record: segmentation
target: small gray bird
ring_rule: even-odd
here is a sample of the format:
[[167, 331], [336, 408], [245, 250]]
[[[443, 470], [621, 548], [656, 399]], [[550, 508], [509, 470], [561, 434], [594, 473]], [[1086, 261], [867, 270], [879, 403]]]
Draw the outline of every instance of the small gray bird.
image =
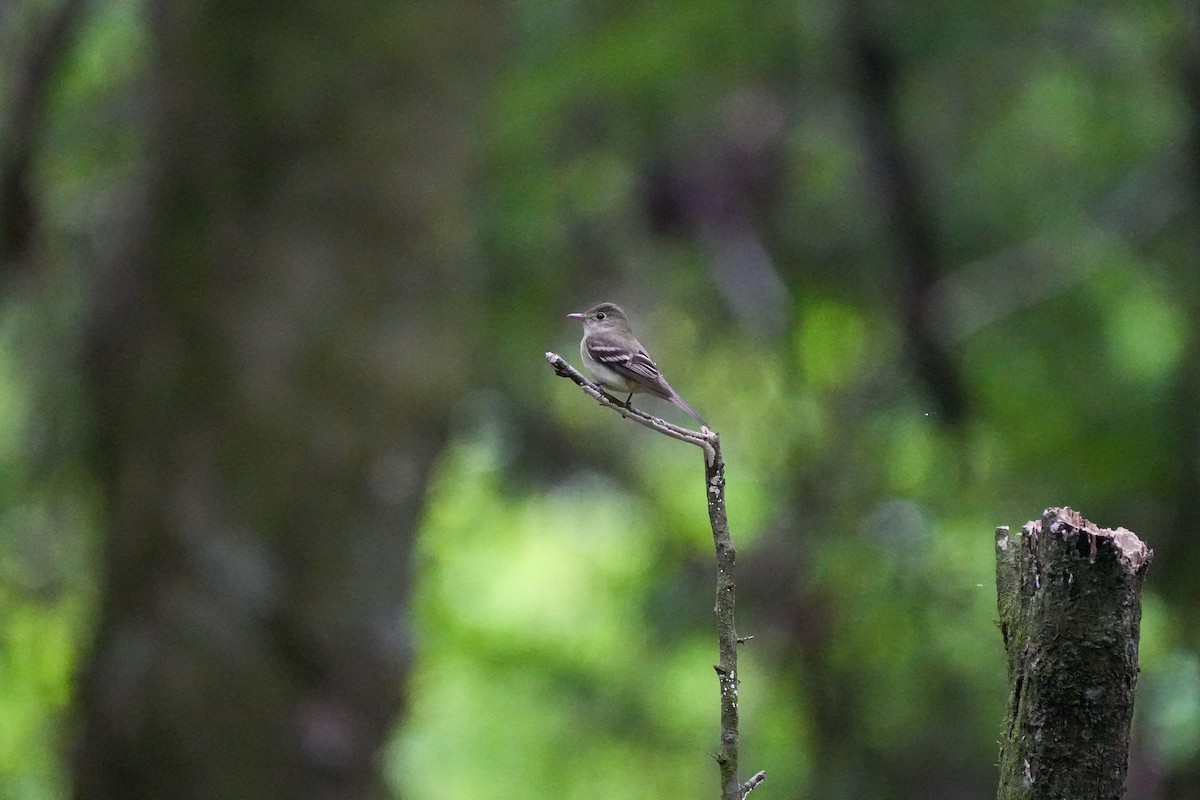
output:
[[684, 411], [706, 428], [708, 424], [666, 381], [658, 367], [634, 335], [627, 317], [621, 308], [612, 303], [604, 302], [587, 311], [568, 314], [569, 318], [582, 320], [584, 333], [580, 347], [581, 356], [586, 369], [600, 386], [621, 393], [628, 393], [627, 407], [634, 393], [648, 393], [669, 401]]

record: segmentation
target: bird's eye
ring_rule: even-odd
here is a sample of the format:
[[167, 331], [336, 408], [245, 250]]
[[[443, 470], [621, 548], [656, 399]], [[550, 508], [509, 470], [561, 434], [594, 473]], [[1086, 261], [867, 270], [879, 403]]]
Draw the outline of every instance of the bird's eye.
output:
[[602, 320], [606, 318], [606, 314], [603, 312], [597, 312], [596, 315], [596, 319], [598, 320]]

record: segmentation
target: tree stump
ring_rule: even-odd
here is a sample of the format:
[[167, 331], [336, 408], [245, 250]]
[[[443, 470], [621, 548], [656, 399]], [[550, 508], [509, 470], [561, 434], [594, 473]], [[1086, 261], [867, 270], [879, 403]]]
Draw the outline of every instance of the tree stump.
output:
[[1070, 508], [1047, 508], [1040, 519], [1027, 523], [1020, 534], [1010, 535], [1007, 526], [996, 531], [999, 618], [1008, 661], [1009, 699], [1004, 736], [1001, 743], [999, 796], [1000, 800], [1066, 799], [1117, 800], [1123, 796], [1128, 762], [1129, 736], [1137, 677], [1141, 586], [1152, 552], [1132, 531], [1101, 529]]

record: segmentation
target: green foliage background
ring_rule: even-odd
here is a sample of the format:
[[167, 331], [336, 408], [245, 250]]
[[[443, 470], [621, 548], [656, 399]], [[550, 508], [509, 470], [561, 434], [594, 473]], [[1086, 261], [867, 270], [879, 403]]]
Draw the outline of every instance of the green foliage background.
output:
[[[575, 358], [579, 330], [563, 315], [605, 298], [622, 303], [673, 384], [721, 431], [728, 463], [730, 516], [741, 559], [740, 629], [756, 637], [742, 653], [743, 766], [770, 773], [761, 797], [964, 797], [990, 794], [1005, 686], [994, 602], [992, 532], [1066, 503], [1100, 524], [1137, 530], [1158, 553], [1147, 586], [1131, 798], [1185, 797], [1200, 773], [1200, 607], [1195, 590], [1198, 427], [1197, 133], [1184, 67], [1196, 24], [1173, 2], [868, 3], [863, 17], [897, 59], [899, 135], [920, 178], [943, 264], [923, 309], [967, 388], [957, 419], [920, 379], [904, 324], [897, 247], [863, 131], [864, 111], [840, 4], [711, 0], [618, 3], [513, 1], [503, 61], [475, 140], [479, 179], [473, 193], [482, 315], [458, 321], [476, 341], [476, 390], [446, 401], [457, 432], [428, 491], [413, 622], [420, 648], [406, 716], [384, 761], [395, 795], [414, 798], [661, 798], [711, 795], [717, 719], [709, 540], [698, 454], [601, 411], [545, 366], [545, 349]], [[142, 6], [117, 0], [95, 4], [55, 86], [36, 169], [53, 270], [8, 285], [0, 318], [0, 797], [65, 798], [70, 684], [94, 613], [96, 498], [83, 462], [89, 421], [77, 374], [88, 296], [106, 290], [92, 266], [112, 251], [142, 178], [139, 89], [148, 58]], [[47, 2], [6, 11], [3, 48], [17, 55]]]

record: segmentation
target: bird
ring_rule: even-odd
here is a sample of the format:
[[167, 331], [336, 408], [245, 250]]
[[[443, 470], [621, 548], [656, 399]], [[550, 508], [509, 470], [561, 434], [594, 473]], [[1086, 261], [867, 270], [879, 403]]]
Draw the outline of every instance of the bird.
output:
[[610, 302], [603, 302], [584, 312], [568, 313], [568, 318], [580, 320], [583, 324], [583, 337], [580, 344], [580, 353], [586, 370], [601, 387], [630, 395], [625, 402], [626, 408], [632, 408], [630, 402], [634, 393], [650, 394], [671, 402], [692, 417], [703, 427], [708, 427], [707, 423], [669, 384], [654, 361], [634, 335], [627, 316], [620, 307]]

